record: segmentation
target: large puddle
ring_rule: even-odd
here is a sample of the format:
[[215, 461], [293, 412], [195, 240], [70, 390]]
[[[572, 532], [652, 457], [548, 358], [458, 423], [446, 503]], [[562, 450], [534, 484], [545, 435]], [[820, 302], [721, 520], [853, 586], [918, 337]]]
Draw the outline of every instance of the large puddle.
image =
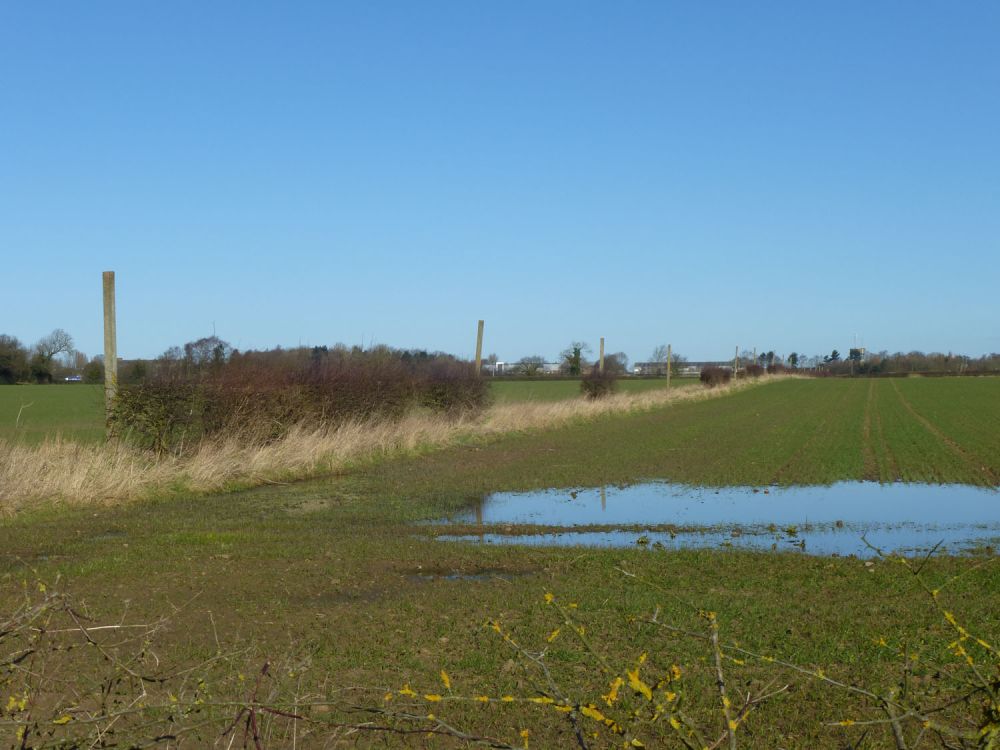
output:
[[810, 554], [873, 556], [862, 536], [872, 545], [890, 553], [921, 554], [941, 543], [940, 551], [954, 554], [994, 548], [1000, 544], [1000, 493], [994, 490], [961, 485], [882, 484], [867, 482], [841, 483], [829, 486], [778, 488], [698, 488], [659, 482], [627, 486], [496, 494], [486, 497], [474, 509], [446, 521], [459, 533], [438, 537], [444, 539], [499, 543], [669, 548], [713, 547], [802, 551]]

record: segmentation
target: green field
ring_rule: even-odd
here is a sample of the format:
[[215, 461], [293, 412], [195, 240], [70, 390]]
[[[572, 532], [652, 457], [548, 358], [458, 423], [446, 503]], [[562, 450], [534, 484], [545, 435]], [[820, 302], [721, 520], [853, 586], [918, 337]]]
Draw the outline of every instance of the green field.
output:
[[[638, 414], [615, 416], [376, 464], [324, 480], [209, 497], [179, 498], [110, 509], [50, 507], [8, 519], [0, 529], [8, 603], [23, 597], [20, 581], [41, 578], [70, 592], [95, 622], [168, 620], [147, 645], [163, 673], [192, 667], [219, 700], [237, 700], [250, 689], [237, 675], [253, 675], [267, 659], [280, 668], [267, 684], [272, 702], [341, 697], [340, 688], [363, 686], [348, 695], [355, 704], [385, 706], [383, 693], [394, 693], [392, 706], [521, 745], [520, 729], [530, 728], [531, 748], [574, 747], [573, 731], [564, 716], [532, 703], [429, 702], [419, 695], [445, 693], [439, 672], [446, 669], [456, 696], [538, 695], [515, 653], [484, 623], [494, 617], [532, 652], [546, 648], [553, 677], [582, 699], [599, 703], [610, 682], [593, 655], [566, 633], [546, 644], [560, 620], [543, 595], [578, 604], [573, 616], [585, 627], [588, 641], [622, 676], [647, 651], [649, 674], [680, 665], [685, 711], [700, 725], [719, 726], [713, 655], [702, 641], [673, 635], [645, 622], [658, 610], [657, 621], [704, 633], [697, 609], [717, 611], [723, 640], [885, 692], [905, 676], [911, 691], [953, 690], [954, 660], [945, 648], [952, 632], [900, 565], [787, 553], [528, 548], [438, 542], [411, 524], [467, 507], [485, 492], [622, 483], [655, 478], [710, 484], [820, 483], [862, 478], [995, 485], [1000, 474], [1000, 379], [910, 379], [898, 380], [793, 380]], [[878, 707], [803, 675], [751, 660], [725, 663], [733, 689], [793, 686], [751, 714], [740, 747], [795, 748], [894, 747], [891, 731]], [[933, 587], [962, 572], [941, 594], [942, 603], [986, 641], [1000, 641], [1000, 570], [987, 559], [933, 558], [922, 571]], [[295, 728], [301, 747], [462, 747], [461, 742], [400, 735], [344, 734], [326, 744], [308, 738], [329, 720], [382, 721], [383, 717], [321, 710]], [[269, 716], [270, 747], [290, 746], [293, 721]], [[937, 747], [918, 724], [906, 723], [907, 747]], [[107, 665], [81, 652], [80, 680], [96, 679]], [[975, 721], [978, 709], [957, 703], [938, 718]], [[211, 742], [232, 718], [219, 716], [190, 746]], [[680, 747], [668, 726], [648, 746]], [[869, 726], [829, 726], [846, 719], [880, 721]], [[658, 591], [622, 574], [622, 570], [659, 583]], [[589, 747], [621, 746], [604, 734]], [[409, 683], [419, 696], [398, 694]]]
[[0, 386], [0, 439], [24, 441], [30, 443], [40, 442], [47, 437], [59, 436], [63, 438], [83, 442], [98, 442], [104, 439], [103, 398], [103, 386], [75, 384], [25, 385]]
[[417, 479], [416, 474], [427, 473], [435, 479], [454, 476], [475, 490], [522, 489], [544, 486], [581, 486], [659, 478], [694, 484], [723, 485], [826, 484], [841, 480], [863, 480], [956, 483], [997, 486], [1000, 472], [1000, 378], [963, 379], [909, 378], [861, 380], [791, 380], [712, 401], [683, 403], [670, 408], [501, 441], [487, 450], [473, 451], [459, 461], [446, 452], [425, 457], [413, 477], [405, 477], [409, 464], [400, 461], [391, 465], [403, 482]]

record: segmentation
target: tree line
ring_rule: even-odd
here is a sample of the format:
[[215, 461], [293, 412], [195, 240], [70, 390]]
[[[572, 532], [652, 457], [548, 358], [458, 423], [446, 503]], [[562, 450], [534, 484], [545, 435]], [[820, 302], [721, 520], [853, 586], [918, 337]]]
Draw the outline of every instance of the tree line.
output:
[[[588, 343], [581, 341], [573, 341], [560, 353], [557, 361], [559, 375], [576, 377], [584, 375], [598, 364], [593, 355], [593, 351]], [[530, 355], [521, 358], [507, 367], [504, 374], [530, 377], [544, 374], [547, 361], [542, 355]], [[629, 372], [629, 356], [625, 353], [620, 351], [605, 354], [605, 372], [618, 375], [623, 375]], [[665, 374], [668, 347], [664, 344], [656, 347], [652, 353], [648, 362], [662, 365]], [[672, 368], [674, 372], [686, 363], [687, 359], [675, 352], [670, 356]], [[484, 360], [489, 364], [495, 364], [497, 360], [496, 354], [491, 354]]]
[[813, 371], [818, 373], [840, 375], [883, 375], [917, 373], [950, 374], [979, 374], [1000, 373], [1000, 353], [991, 353], [976, 357], [952, 353], [912, 351], [891, 353], [887, 350], [872, 352], [859, 348], [849, 348], [845, 355], [835, 348], [828, 354], [807, 355], [803, 353], [793, 352], [784, 356], [777, 355], [772, 351], [759, 354], [745, 349], [739, 354], [741, 367], [753, 363], [770, 370], [776, 368]]
[[89, 364], [85, 354], [75, 350], [72, 336], [64, 330], [57, 328], [31, 346], [24, 345], [17, 337], [6, 334], [0, 334], [0, 384], [11, 384], [28, 382], [39, 383], [51, 383], [54, 379], [72, 374], [80, 374]]
[[[380, 346], [367, 349], [342, 345], [286, 348], [240, 352], [223, 339], [213, 335], [170, 348], [152, 360], [120, 360], [119, 378], [122, 383], [142, 383], [155, 374], [208, 372], [230, 363], [246, 365], [253, 364], [292, 368], [301, 366], [304, 361], [322, 362], [364, 353], [415, 364], [432, 361], [456, 361], [456, 357], [443, 352]], [[877, 353], [851, 347], [844, 356], [835, 348], [830, 354], [809, 356], [798, 352], [778, 356], [773, 350], [759, 353], [748, 350], [740, 352], [741, 367], [754, 364], [768, 370], [779, 368], [816, 370], [834, 374], [876, 375], [898, 373], [1000, 373], [1000, 352], [974, 357], [951, 353], [913, 351], [890, 353], [884, 350]], [[31, 383], [51, 383], [69, 377], [77, 377], [85, 383], [102, 383], [104, 377], [103, 356], [90, 358], [74, 348], [73, 336], [58, 327], [29, 347], [14, 336], [0, 333], [0, 384]], [[596, 366], [592, 348], [584, 341], [573, 341], [558, 355], [559, 374], [574, 377], [584, 376]], [[529, 355], [521, 358], [504, 372], [510, 374], [530, 377], [544, 374], [547, 361], [542, 355]], [[623, 351], [605, 355], [605, 372], [622, 375], [629, 373], [629, 358]], [[651, 353], [648, 363], [663, 365], [661, 375], [666, 373], [667, 345], [659, 345]], [[687, 358], [674, 351], [671, 360], [674, 375], [687, 362]], [[484, 362], [495, 365], [498, 356], [490, 354]]]

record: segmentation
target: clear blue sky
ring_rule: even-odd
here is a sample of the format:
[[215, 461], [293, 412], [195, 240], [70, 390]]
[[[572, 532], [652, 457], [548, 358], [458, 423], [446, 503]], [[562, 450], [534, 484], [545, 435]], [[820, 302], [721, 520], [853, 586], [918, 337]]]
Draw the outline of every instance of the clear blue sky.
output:
[[112, 268], [119, 274], [119, 348], [124, 357], [150, 356], [213, 330], [239, 347], [372, 342], [472, 354], [476, 318], [487, 320], [487, 350], [506, 360], [537, 353], [552, 358], [572, 340], [607, 337], [608, 348], [641, 359], [667, 340], [690, 359], [728, 357], [734, 346], [814, 353], [848, 349], [856, 332], [871, 349], [1000, 351], [1000, 2], [351, 2], [198, 2], [2, 3], [0, 9], [0, 329], [30, 343], [57, 326], [69, 330], [88, 355], [101, 351], [100, 272]]

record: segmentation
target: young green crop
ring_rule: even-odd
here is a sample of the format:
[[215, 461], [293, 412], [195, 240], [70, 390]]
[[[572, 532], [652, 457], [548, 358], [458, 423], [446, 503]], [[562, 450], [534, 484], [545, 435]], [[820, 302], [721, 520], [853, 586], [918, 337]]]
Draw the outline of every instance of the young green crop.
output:
[[103, 387], [78, 384], [55, 384], [51, 385], [18, 385], [0, 386], [0, 440], [22, 440], [29, 443], [38, 443], [48, 438], [58, 437], [85, 443], [99, 442], [104, 439], [104, 410]]

